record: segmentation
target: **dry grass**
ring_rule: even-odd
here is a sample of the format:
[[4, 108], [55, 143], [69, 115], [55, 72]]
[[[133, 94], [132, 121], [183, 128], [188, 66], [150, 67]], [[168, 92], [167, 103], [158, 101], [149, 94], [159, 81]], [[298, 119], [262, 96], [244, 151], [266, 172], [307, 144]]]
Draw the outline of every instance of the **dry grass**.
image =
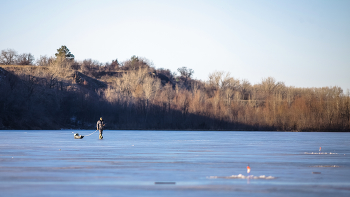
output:
[[0, 67], [5, 68], [12, 68], [10, 67], [15, 68], [30, 68], [37, 69], [44, 68], [42, 69], [48, 68], [47, 66], [43, 66], [27, 65], [0, 65]]

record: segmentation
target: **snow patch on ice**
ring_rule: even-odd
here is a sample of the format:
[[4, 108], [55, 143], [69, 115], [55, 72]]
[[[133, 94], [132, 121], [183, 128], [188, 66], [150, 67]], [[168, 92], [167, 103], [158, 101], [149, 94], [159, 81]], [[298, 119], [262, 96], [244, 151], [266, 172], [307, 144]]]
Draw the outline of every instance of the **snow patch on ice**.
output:
[[314, 166], [309, 166], [312, 167], [334, 167], [332, 168], [340, 167], [337, 165], [316, 165]]
[[210, 176], [206, 178], [213, 179], [220, 179], [218, 178], [227, 179], [276, 179], [276, 177], [271, 176], [267, 176], [263, 175], [257, 176], [251, 175], [245, 176], [241, 174], [237, 175], [225, 176]]
[[304, 154], [337, 154], [339, 153], [335, 153], [329, 152], [330, 153], [324, 152], [304, 152]]

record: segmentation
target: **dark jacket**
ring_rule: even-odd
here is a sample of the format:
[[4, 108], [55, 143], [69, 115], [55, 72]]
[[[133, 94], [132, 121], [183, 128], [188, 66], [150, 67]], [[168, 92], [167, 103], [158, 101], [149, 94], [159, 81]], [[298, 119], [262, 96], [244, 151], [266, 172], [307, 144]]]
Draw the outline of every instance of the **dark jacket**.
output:
[[97, 123], [96, 128], [97, 126], [97, 130], [103, 130], [104, 123], [103, 120], [98, 120]]

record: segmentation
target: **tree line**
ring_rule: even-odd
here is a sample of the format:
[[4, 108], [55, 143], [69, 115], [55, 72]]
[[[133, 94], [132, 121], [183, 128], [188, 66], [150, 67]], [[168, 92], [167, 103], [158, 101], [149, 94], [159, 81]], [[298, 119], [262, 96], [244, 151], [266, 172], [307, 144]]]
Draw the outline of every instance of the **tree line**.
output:
[[[41, 56], [36, 62], [36, 66], [15, 66], [3, 67], [0, 71], [0, 109], [0, 129], [29, 129], [88, 128], [93, 129], [98, 117], [103, 116], [109, 129], [122, 129], [219, 130], [266, 130], [289, 131], [350, 131], [350, 92], [344, 93], [340, 87], [302, 88], [287, 86], [271, 77], [263, 79], [260, 83], [252, 85], [249, 81], [236, 79], [227, 72], [212, 72], [206, 81], [192, 79], [194, 70], [181, 66], [175, 73], [167, 69], [155, 69], [147, 59], [135, 56], [124, 62], [120, 62], [116, 59], [109, 63], [102, 63], [89, 59], [81, 61], [76, 61], [74, 56], [66, 46], [62, 46], [53, 57]], [[0, 64], [4, 62], [1, 55]]]

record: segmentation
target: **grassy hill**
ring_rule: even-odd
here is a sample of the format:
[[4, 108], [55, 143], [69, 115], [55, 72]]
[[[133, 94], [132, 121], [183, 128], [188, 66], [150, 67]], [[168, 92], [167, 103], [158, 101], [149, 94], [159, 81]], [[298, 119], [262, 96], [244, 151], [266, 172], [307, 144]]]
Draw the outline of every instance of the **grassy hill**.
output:
[[80, 64], [72, 62], [55, 63], [45, 66], [13, 65], [0, 65], [0, 129], [59, 129], [64, 128], [87, 129], [95, 129], [95, 122], [102, 116], [105, 120], [108, 129], [129, 129], [202, 130], [269, 130], [292, 131], [350, 131], [350, 97], [337, 87], [311, 88], [303, 88], [287, 87], [281, 82], [277, 82], [272, 78], [263, 79], [260, 84], [252, 85], [247, 81], [234, 79], [224, 72], [216, 72], [211, 74], [208, 81], [192, 80], [191, 75], [191, 70], [183, 67], [179, 77], [165, 69], [155, 69], [142, 59], [134, 58], [121, 64], [100, 66], [87, 61]]

